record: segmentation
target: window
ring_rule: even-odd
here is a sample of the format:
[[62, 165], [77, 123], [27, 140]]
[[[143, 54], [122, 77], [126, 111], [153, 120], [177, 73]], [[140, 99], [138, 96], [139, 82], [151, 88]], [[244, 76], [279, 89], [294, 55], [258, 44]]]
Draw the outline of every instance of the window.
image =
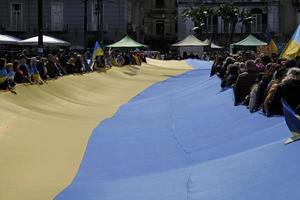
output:
[[156, 0], [156, 8], [164, 8], [165, 4], [165, 1], [163, 0]]
[[164, 21], [160, 21], [162, 20], [156, 22], [156, 35], [159, 36], [164, 36], [165, 30], [165, 28]]
[[64, 24], [63, 11], [63, 3], [61, 2], [52, 2], [51, 7], [51, 30], [54, 31], [63, 31]]
[[220, 29], [219, 27], [220, 33], [230, 33], [231, 27], [230, 25], [232, 24], [225, 24], [224, 20], [220, 19]]
[[203, 28], [204, 28], [204, 32], [208, 33], [212, 33], [213, 31], [214, 24], [213, 23], [213, 16], [210, 15], [206, 20], [206, 22]]
[[252, 15], [253, 21], [253, 22], [251, 26], [251, 32], [254, 33], [261, 33], [262, 31], [262, 14], [254, 14]]
[[10, 26], [12, 31], [23, 31], [23, 13], [22, 4], [18, 3], [14, 3], [12, 4], [11, 5], [11, 19]]

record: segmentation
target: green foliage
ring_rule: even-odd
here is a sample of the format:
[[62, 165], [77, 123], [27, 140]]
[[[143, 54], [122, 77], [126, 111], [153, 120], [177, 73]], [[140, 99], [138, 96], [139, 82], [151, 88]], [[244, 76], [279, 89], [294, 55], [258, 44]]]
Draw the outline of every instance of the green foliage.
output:
[[190, 7], [190, 8], [183, 11], [182, 15], [184, 19], [191, 19], [194, 23], [195, 27], [199, 28], [195, 31], [201, 34], [203, 29], [203, 27], [207, 26], [207, 19], [211, 16], [216, 15], [220, 17], [222, 19], [223, 23], [223, 29], [224, 33], [228, 33], [230, 34], [230, 38], [226, 38], [231, 40], [228, 42], [232, 42], [236, 27], [237, 23], [241, 23], [242, 25], [241, 33], [243, 33], [244, 27], [245, 25], [250, 24], [252, 23], [253, 19], [250, 12], [246, 10], [245, 9], [241, 10], [231, 2], [228, 1], [221, 4], [218, 8], [214, 10], [214, 9], [206, 5], [202, 4], [200, 6], [196, 7]]
[[213, 15], [213, 9], [203, 4], [201, 4], [201, 5], [195, 8], [192, 7], [188, 9], [184, 10], [182, 14], [185, 19], [191, 19], [194, 23], [195, 27], [198, 27], [201, 33], [202, 31], [202, 27], [206, 25], [207, 25], [207, 21], [208, 17]]

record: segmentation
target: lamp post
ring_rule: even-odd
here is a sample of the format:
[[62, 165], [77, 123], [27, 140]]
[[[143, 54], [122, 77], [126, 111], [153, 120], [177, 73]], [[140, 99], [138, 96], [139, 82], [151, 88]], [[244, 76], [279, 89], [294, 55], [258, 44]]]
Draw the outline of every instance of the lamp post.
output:
[[43, 0], [38, 0], [38, 52], [41, 56], [43, 53]]

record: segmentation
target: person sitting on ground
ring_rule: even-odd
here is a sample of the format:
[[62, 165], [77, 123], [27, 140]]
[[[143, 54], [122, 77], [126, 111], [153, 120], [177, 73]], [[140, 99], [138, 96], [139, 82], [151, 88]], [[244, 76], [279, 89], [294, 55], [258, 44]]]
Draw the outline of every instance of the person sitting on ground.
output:
[[110, 68], [108, 69], [112, 68], [112, 64], [110, 60], [111, 60], [111, 56], [110, 55], [106, 55], [105, 58], [105, 67]]
[[[137, 65], [136, 60], [135, 61], [134, 57], [132, 53], [128, 53], [127, 55], [130, 61], [130, 65]], [[158, 55], [158, 54], [157, 53], [157, 55]], [[160, 57], [160, 56], [159, 55], [159, 57]], [[159, 60], [160, 60], [160, 59], [159, 58]]]
[[0, 61], [0, 90], [8, 90], [13, 92], [14, 90], [15, 84], [10, 82], [9, 82], [8, 78], [8, 74], [6, 68], [6, 60], [3, 58], [1, 58]]
[[95, 60], [93, 64], [93, 68], [92, 66], [93, 70], [94, 71], [100, 71], [102, 68], [102, 60], [100, 56], [96, 56]]
[[232, 87], [236, 82], [239, 74], [239, 68], [238, 64], [234, 63], [236, 64], [230, 64], [228, 67], [228, 69], [224, 78], [221, 83], [221, 87], [224, 88]]
[[141, 61], [138, 56], [137, 53], [133, 53], [132, 56], [134, 60], [134, 63], [139, 66], [141, 65]]
[[84, 69], [84, 67], [82, 58], [83, 57], [79, 54], [78, 53], [75, 59], [75, 65], [73, 66], [75, 66], [74, 70], [75, 68], [75, 73], [81, 73], [79, 74], [83, 73]]
[[235, 105], [238, 105], [244, 103], [245, 99], [250, 93], [252, 87], [255, 83], [257, 76], [256, 66], [254, 60], [248, 60], [246, 63], [246, 72], [242, 73], [239, 75], [235, 85], [234, 84], [234, 89]]
[[40, 85], [44, 84], [44, 83], [40, 76], [39, 72], [37, 68], [37, 65], [38, 61], [36, 57], [32, 57], [30, 63], [31, 76], [31, 81], [36, 84], [40, 84]]
[[290, 68], [286, 76], [282, 81], [283, 82], [279, 83], [274, 93], [273, 97], [268, 100], [267, 104], [268, 104], [265, 109], [267, 116], [278, 115], [283, 115], [283, 110], [281, 100], [283, 100], [287, 102], [291, 107], [291, 108], [296, 109], [297, 107], [300, 103], [300, 69], [298, 68]]
[[25, 76], [23, 71], [20, 68], [20, 64], [18, 60], [15, 60], [13, 63], [13, 69], [15, 73], [14, 80], [14, 82], [19, 84], [26, 83], [31, 83], [31, 81], [26, 77], [28, 76]]
[[252, 86], [251, 91], [248, 97], [246, 97], [246, 102], [250, 102], [247, 104], [249, 104], [248, 108], [251, 113], [253, 113], [257, 111], [261, 108], [263, 96], [261, 93], [261, 89], [260, 87], [261, 85], [259, 84], [262, 80], [265, 74], [263, 73], [258, 73], [257, 76], [256, 83]]
[[21, 54], [19, 58], [20, 64], [20, 69], [23, 73], [25, 77], [26, 77], [29, 81], [31, 76], [30, 72], [30, 68], [28, 64], [27, 63], [27, 58], [23, 53], [22, 56]]
[[46, 81], [48, 77], [47, 72], [48, 74], [46, 65], [47, 61], [47, 58], [43, 57], [41, 57], [36, 66], [40, 76], [43, 81]]
[[60, 60], [58, 56], [54, 56], [53, 59], [53, 61], [56, 67], [59, 71], [59, 76], [66, 75], [67, 73], [65, 68], [61, 65]]
[[49, 54], [48, 56], [48, 60], [46, 64], [47, 71], [47, 75], [52, 79], [55, 79], [59, 77], [60, 75], [59, 69], [57, 67], [54, 62], [54, 58], [53, 55]]
[[6, 68], [8, 76], [8, 80], [13, 86], [15, 84], [14, 79], [15, 75], [15, 71], [13, 69], [13, 63], [7, 63], [6, 66]]
[[86, 72], [91, 72], [92, 71], [91, 66], [90, 67], [88, 56], [89, 58], [89, 53], [87, 52], [83, 55], [82, 59], [85, 73]]
[[77, 55], [76, 53], [73, 53], [67, 63], [66, 68], [67, 74], [74, 74], [75, 70], [75, 62]]
[[116, 58], [116, 62], [118, 66], [123, 66], [125, 63], [124, 57], [122, 55], [118, 54]]
[[221, 68], [219, 75], [220, 78], [223, 79], [227, 71], [227, 69], [230, 64], [234, 64], [235, 62], [234, 58], [232, 57], [227, 57], [225, 60], [225, 61], [222, 67]]

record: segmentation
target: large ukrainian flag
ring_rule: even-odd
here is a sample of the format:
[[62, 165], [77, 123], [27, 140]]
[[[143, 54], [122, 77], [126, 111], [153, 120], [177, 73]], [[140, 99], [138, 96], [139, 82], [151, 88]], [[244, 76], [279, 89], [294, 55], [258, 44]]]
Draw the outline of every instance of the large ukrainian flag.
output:
[[281, 58], [291, 59], [295, 59], [298, 56], [300, 56], [300, 25], [299, 25], [296, 31], [291, 39], [288, 44], [287, 44], [285, 49], [281, 55]]

